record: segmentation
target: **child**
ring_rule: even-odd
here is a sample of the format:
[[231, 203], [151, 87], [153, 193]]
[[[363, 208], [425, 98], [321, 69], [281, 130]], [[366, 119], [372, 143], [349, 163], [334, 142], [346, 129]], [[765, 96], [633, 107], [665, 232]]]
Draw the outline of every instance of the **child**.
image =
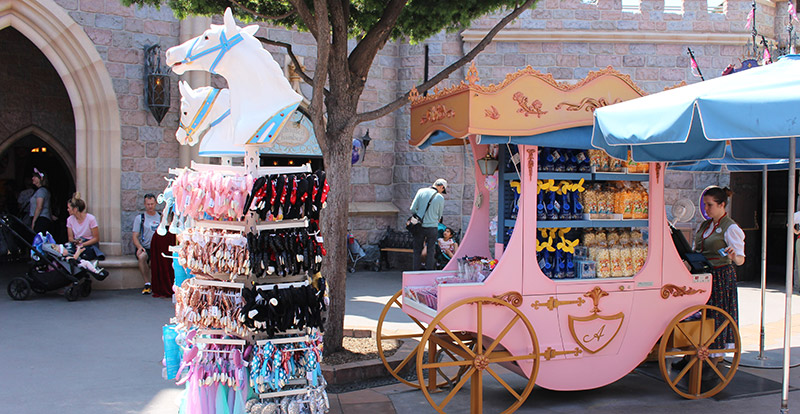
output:
[[443, 237], [438, 239], [438, 243], [441, 250], [445, 257], [449, 260], [454, 256], [456, 251], [458, 247], [458, 243], [452, 238], [454, 233], [452, 229], [448, 227], [442, 233]]

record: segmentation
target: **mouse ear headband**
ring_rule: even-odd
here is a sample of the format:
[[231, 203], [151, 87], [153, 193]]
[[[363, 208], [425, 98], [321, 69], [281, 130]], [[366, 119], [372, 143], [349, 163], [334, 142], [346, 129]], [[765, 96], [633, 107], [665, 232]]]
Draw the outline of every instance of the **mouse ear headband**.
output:
[[37, 168], [34, 168], [34, 174], [35, 174], [41, 178], [45, 177], [44, 176], [44, 173], [40, 172]]

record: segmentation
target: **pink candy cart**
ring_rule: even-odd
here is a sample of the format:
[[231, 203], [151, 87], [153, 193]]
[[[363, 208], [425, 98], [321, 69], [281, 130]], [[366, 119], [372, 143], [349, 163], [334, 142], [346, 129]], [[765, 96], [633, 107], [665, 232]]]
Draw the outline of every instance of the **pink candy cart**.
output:
[[[711, 292], [711, 274], [692, 274], [683, 263], [673, 243], [666, 218], [664, 198], [665, 164], [651, 163], [648, 174], [606, 173], [539, 173], [538, 146], [577, 148], [590, 146], [581, 127], [591, 126], [594, 108], [644, 95], [628, 77], [609, 68], [595, 73], [574, 85], [560, 83], [529, 68], [509, 75], [500, 85], [480, 86], [473, 65], [465, 82], [428, 96], [412, 96], [411, 121], [411, 145], [464, 145], [467, 139], [475, 158], [475, 200], [470, 222], [455, 257], [474, 256], [492, 257], [489, 247], [490, 194], [477, 161], [486, 156], [488, 136], [504, 136], [519, 147], [518, 175], [511, 177], [520, 189], [519, 208], [510, 241], [495, 245], [496, 266], [482, 282], [441, 283], [460, 272], [454, 259], [441, 271], [403, 272], [403, 288], [387, 303], [379, 319], [377, 341], [419, 339], [418, 348], [399, 363], [383, 362], [394, 377], [411, 386], [420, 388], [432, 406], [442, 414], [458, 391], [469, 388], [472, 412], [483, 412], [483, 398], [498, 400], [497, 389], [505, 390], [509, 406], [502, 412], [513, 412], [525, 401], [535, 384], [551, 390], [585, 390], [601, 387], [622, 378], [645, 361], [658, 362], [660, 372], [673, 391], [686, 398], [705, 398], [720, 392], [730, 382], [738, 366], [741, 349], [736, 322], [721, 309], [705, 305]], [[552, 279], [545, 276], [536, 260], [537, 231], [550, 227], [639, 228], [648, 234], [647, 260], [633, 277]], [[587, 181], [641, 181], [649, 192], [648, 220], [574, 220], [566, 222], [537, 220], [537, 179], [579, 179]], [[383, 328], [389, 308], [398, 307], [419, 326], [419, 332], [397, 334]], [[712, 345], [723, 329], [733, 329], [737, 340], [732, 348]], [[502, 376], [510, 370], [528, 380], [522, 387], [509, 384]], [[409, 381], [399, 374], [413, 361], [416, 365], [417, 381]], [[485, 396], [488, 381], [498, 384]], [[725, 355], [732, 364], [718, 363]], [[413, 292], [427, 291], [425, 299]], [[500, 191], [510, 180], [501, 180]]]

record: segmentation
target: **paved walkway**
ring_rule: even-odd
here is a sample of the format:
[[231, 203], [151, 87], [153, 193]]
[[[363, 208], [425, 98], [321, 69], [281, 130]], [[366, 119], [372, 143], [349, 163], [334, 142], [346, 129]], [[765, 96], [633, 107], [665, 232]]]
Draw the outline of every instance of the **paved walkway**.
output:
[[[137, 290], [96, 291], [87, 299], [71, 303], [54, 294], [39, 296], [25, 302], [14, 302], [4, 293], [6, 285], [19, 269], [0, 266], [0, 371], [0, 413], [114, 414], [118, 413], [175, 414], [182, 389], [172, 382], [161, 379], [161, 327], [174, 314], [173, 304], [168, 300], [141, 296]], [[693, 412], [758, 413], [779, 410], [781, 369], [740, 369], [730, 387], [717, 398], [699, 401], [682, 400], [660, 380], [644, 370], [637, 370], [618, 381], [600, 389], [577, 392], [551, 392], [537, 387], [518, 413], [555, 413], [578, 412], [601, 413], [636, 412], [660, 413]], [[407, 413], [422, 414], [434, 412], [420, 392], [401, 384], [330, 395], [333, 413], [359, 414]], [[401, 272], [360, 272], [348, 275], [347, 328], [374, 328], [384, 304], [400, 287]], [[745, 349], [757, 349], [760, 296], [758, 285], [744, 285], [739, 288], [741, 329]], [[770, 286], [766, 307], [766, 341], [768, 349], [782, 346], [784, 298], [780, 286]], [[469, 391], [464, 389], [448, 406], [448, 413], [469, 412]], [[800, 345], [800, 296], [794, 295], [793, 342]], [[390, 329], [403, 330], [410, 325], [402, 312], [396, 311], [387, 316]], [[487, 388], [486, 401], [496, 402], [497, 412], [501, 411], [508, 396]], [[800, 408], [800, 393], [790, 392], [790, 406]], [[500, 374], [514, 386], [522, 377]], [[799, 372], [794, 369], [791, 376], [791, 384], [800, 384]], [[800, 347], [794, 347], [793, 354], [800, 354]]]

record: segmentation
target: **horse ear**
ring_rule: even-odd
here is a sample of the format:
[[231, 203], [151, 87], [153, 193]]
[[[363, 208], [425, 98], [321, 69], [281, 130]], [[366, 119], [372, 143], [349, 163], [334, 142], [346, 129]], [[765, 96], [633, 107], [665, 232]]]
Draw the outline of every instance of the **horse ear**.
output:
[[228, 37], [232, 36], [233, 32], [234, 34], [238, 28], [233, 17], [232, 12], [229, 6], [224, 13], [224, 21], [225, 31]]
[[242, 32], [249, 34], [254, 37], [260, 27], [256, 25], [250, 25], [241, 29]]
[[181, 94], [181, 96], [186, 97], [192, 96], [191, 95], [192, 91], [190, 87], [187, 82], [181, 80], [180, 82], [179, 80], [179, 90]]

